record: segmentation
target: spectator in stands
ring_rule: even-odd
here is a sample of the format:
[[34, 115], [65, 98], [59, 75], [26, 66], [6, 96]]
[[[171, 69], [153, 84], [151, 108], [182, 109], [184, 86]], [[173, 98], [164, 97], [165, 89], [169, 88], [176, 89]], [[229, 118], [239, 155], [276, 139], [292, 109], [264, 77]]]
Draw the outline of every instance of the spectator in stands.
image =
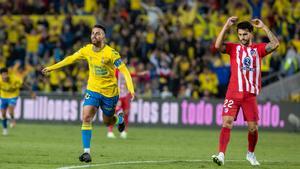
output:
[[171, 98], [172, 96], [172, 94], [169, 90], [168, 86], [166, 85], [164, 86], [163, 87], [163, 91], [161, 93], [161, 98], [164, 99]]
[[204, 97], [208, 97], [216, 95], [218, 91], [218, 79], [216, 74], [212, 72], [211, 71], [208, 67], [205, 67], [202, 73], [200, 73], [199, 77], [199, 81], [201, 85], [200, 86], [200, 90], [203, 94]]
[[299, 62], [298, 62], [300, 55], [299, 57], [299, 53], [297, 53], [297, 51], [295, 47], [292, 43], [289, 43], [289, 47], [286, 55], [285, 58], [283, 67], [283, 71], [286, 76], [289, 76], [293, 74], [298, 71], [299, 71]]
[[[141, 67], [150, 73], [142, 77], [136, 78], [136, 85], [142, 84], [140, 94], [143, 95], [160, 96], [164, 85], [168, 87], [174, 97], [185, 97], [200, 98], [204, 93], [199, 82], [198, 76], [202, 74], [203, 68], [207, 55], [214, 52], [211, 47], [226, 18], [230, 15], [236, 15], [243, 20], [261, 16], [266, 19], [266, 23], [280, 36], [280, 46], [272, 55], [271, 59], [262, 61], [268, 66], [268, 72], [279, 71], [280, 66], [287, 72], [295, 73], [299, 64], [296, 60], [299, 55], [300, 47], [299, 33], [300, 35], [299, 16], [300, 3], [296, 0], [282, 0], [274, 1], [248, 0], [249, 4], [238, 1], [178, 1], [171, 3], [160, 0], [152, 0], [148, 2], [139, 0], [129, 1], [98, 1], [94, 0], [88, 1], [43, 1], [36, 3], [28, 3], [24, 1], [13, 2], [8, 0], [0, 1], [0, 67], [13, 66], [17, 60], [24, 66], [29, 64], [33, 69], [25, 80], [33, 85], [37, 81], [36, 89], [47, 92], [65, 90], [64, 84], [60, 87], [55, 79], [65, 80], [69, 90], [72, 82], [73, 90], [80, 93], [86, 85], [78, 81], [87, 74], [76, 74], [76, 69], [71, 71], [72, 79], [67, 79], [59, 73], [46, 81], [40, 79], [37, 70], [41, 64], [58, 62], [68, 53], [72, 52], [88, 41], [88, 33], [91, 25], [98, 22], [107, 24], [107, 36], [111, 39], [108, 43], [117, 49], [129, 59], [129, 63], [136, 62], [130, 66], [134, 69]], [[209, 60], [209, 67], [217, 76], [217, 96], [224, 97], [223, 87], [227, 80], [221, 74], [227, 71], [226, 67], [229, 63], [229, 55], [222, 55], [215, 60]], [[233, 33], [227, 37], [230, 41], [235, 41], [236, 37]], [[256, 38], [264, 41], [265, 37], [259, 33]], [[14, 14], [27, 14], [19, 18]], [[292, 43], [295, 49], [289, 46], [288, 42]], [[241, 10], [230, 10], [238, 7]], [[209, 95], [215, 95], [210, 90]], [[45, 82], [45, 87], [40, 86]], [[292, 56], [296, 51], [297, 55]], [[24, 61], [24, 51], [26, 56]], [[260, 9], [262, 5], [264, 10]]]
[[261, 17], [261, 12], [263, 5], [263, 0], [248, 0], [249, 5], [251, 6], [252, 12], [252, 17], [253, 19], [258, 18], [260, 19]]

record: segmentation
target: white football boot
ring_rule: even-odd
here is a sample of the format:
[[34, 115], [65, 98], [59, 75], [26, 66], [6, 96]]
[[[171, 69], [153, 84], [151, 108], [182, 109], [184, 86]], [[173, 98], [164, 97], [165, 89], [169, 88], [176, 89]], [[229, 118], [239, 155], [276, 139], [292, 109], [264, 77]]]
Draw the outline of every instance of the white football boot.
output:
[[4, 136], [8, 135], [8, 130], [7, 129], [3, 129], [2, 135]]
[[214, 155], [212, 156], [213, 162], [220, 166], [223, 165], [224, 165], [224, 160], [225, 158], [224, 153], [220, 152], [218, 155]]
[[113, 139], [117, 138], [116, 137], [113, 132], [108, 132], [107, 134], [107, 138]]
[[259, 166], [260, 164], [256, 159], [256, 157], [254, 153], [255, 152], [247, 152], [246, 159], [249, 161], [252, 166]]
[[127, 133], [128, 132], [124, 131], [120, 133], [120, 137], [124, 139], [128, 138], [127, 137]]

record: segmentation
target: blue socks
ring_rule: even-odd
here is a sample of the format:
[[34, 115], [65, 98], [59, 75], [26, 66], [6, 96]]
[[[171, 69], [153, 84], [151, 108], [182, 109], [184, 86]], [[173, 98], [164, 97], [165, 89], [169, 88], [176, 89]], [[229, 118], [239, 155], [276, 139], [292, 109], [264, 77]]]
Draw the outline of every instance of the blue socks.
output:
[[81, 130], [82, 136], [82, 142], [84, 150], [84, 152], [90, 153], [90, 145], [92, 134], [92, 127], [90, 123], [86, 124], [83, 123], [82, 126]]
[[83, 148], [85, 148], [83, 149], [90, 148], [90, 144], [92, 135], [92, 130], [82, 130], [82, 138]]
[[116, 121], [115, 125], [118, 125], [123, 123], [124, 122], [124, 118], [123, 115], [119, 114], [120, 115], [115, 115]]
[[5, 130], [7, 127], [7, 119], [6, 118], [2, 120], [2, 125]]

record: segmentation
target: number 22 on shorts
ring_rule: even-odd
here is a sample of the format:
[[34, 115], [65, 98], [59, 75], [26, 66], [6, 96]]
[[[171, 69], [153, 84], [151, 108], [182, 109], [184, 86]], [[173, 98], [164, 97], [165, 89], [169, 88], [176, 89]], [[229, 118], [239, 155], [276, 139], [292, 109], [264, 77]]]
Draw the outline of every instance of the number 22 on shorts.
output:
[[232, 108], [232, 106], [234, 102], [235, 101], [231, 100], [225, 99], [223, 107], [225, 109], [223, 110], [226, 114], [229, 110], [229, 108]]

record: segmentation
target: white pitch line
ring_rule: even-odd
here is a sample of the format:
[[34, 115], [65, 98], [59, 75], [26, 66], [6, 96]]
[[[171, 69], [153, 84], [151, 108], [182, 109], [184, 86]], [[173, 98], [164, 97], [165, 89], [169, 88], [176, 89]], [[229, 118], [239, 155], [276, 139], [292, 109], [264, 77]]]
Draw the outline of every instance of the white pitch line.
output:
[[[151, 160], [149, 161], [125, 161], [113, 162], [107, 163], [91, 164], [85, 165], [69, 166], [58, 168], [56, 169], [69, 169], [86, 168], [102, 166], [122, 165], [135, 164], [151, 164], [166, 163], [183, 162], [212, 162], [212, 160], [160, 160], [162, 161], [156, 160]], [[225, 161], [234, 162], [242, 162], [247, 160], [227, 160]], [[273, 161], [263, 160], [265, 161], [261, 161], [261, 162], [276, 163], [281, 161]]]
[[91, 167], [102, 166], [119, 165], [137, 164], [147, 164], [164, 163], [181, 162], [207, 162], [212, 160], [164, 160], [158, 161], [152, 160], [150, 161], [124, 161], [116, 162], [104, 163], [96, 164], [82, 165], [74, 166], [70, 166], [59, 168], [57, 169], [71, 169], [80, 168]]

